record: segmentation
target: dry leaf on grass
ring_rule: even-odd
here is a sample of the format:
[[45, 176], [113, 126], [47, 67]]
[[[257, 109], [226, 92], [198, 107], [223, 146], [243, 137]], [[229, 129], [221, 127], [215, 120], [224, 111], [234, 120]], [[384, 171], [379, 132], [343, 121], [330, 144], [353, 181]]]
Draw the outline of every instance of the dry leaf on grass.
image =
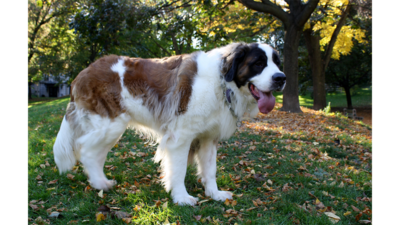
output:
[[49, 216], [49, 218], [61, 218], [62, 217], [60, 213], [58, 212], [52, 212]]
[[96, 215], [96, 221], [99, 222], [103, 220], [105, 220], [105, 216], [102, 212], [98, 212]]
[[56, 184], [58, 180], [57, 178], [56, 180], [51, 181], [47, 184]]
[[359, 220], [358, 222], [361, 224], [371, 224], [371, 221], [369, 220]]
[[130, 218], [133, 216], [128, 213], [123, 211], [115, 211], [117, 212], [112, 212], [114, 216], [115, 215], [118, 219], [128, 218]]
[[328, 216], [330, 221], [333, 223], [336, 223], [340, 221], [340, 217], [339, 217], [331, 212], [324, 212], [324, 214]]
[[98, 194], [99, 197], [101, 198], [105, 197], [103, 195], [103, 190], [100, 190], [100, 192]]
[[360, 210], [356, 207], [352, 205], [351, 204], [352, 209], [357, 212], [360, 212]]
[[257, 181], [259, 181], [260, 182], [265, 180], [265, 178], [261, 175], [263, 174], [254, 174], [253, 178]]
[[37, 205], [32, 204], [28, 205], [35, 211], [39, 209]]
[[74, 179], [75, 176], [71, 174], [67, 174], [67, 178], [71, 180], [75, 180]]
[[198, 216], [193, 216], [197, 221], [201, 221], [200, 220], [202, 216], [200, 215], [196, 215]]
[[287, 183], [283, 186], [282, 191], [284, 192], [288, 192], [290, 187], [289, 188], [288, 183]]

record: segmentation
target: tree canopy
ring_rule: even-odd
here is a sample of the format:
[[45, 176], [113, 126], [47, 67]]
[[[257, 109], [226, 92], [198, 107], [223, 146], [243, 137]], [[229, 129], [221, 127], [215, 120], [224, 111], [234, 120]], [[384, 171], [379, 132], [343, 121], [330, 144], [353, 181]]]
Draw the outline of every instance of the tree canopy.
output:
[[[370, 42], [366, 37], [364, 21], [371, 20], [370, 0], [287, 0], [283, 1], [263, 0], [204, 0], [200, 1], [182, 0], [85, 0], [77, 2], [69, 0], [29, 0], [28, 55], [28, 83], [35, 82], [41, 79], [43, 74], [68, 77], [70, 83], [77, 74], [95, 60], [104, 55], [111, 54], [125, 55], [134, 57], [157, 58], [201, 50], [205, 51], [237, 41], [268, 43], [283, 54], [283, 69], [287, 77], [287, 86], [284, 92], [283, 111], [300, 112], [298, 97], [299, 93], [299, 81], [311, 83], [312, 80], [319, 80], [313, 83], [314, 88], [325, 87], [325, 79], [316, 79], [317, 75], [324, 78], [331, 59], [339, 61], [345, 56], [351, 55], [356, 46], [363, 46]], [[323, 106], [325, 101], [321, 101], [318, 107]], [[320, 69], [314, 67], [318, 64]]]

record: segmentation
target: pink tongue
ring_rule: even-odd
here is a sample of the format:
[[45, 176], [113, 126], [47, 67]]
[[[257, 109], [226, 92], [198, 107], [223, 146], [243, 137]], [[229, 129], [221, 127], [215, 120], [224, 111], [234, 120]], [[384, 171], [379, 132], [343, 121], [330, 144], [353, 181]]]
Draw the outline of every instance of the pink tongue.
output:
[[268, 94], [259, 91], [259, 95], [260, 97], [258, 101], [258, 106], [261, 113], [266, 114], [272, 111], [274, 107], [275, 103], [275, 98], [270, 91]]

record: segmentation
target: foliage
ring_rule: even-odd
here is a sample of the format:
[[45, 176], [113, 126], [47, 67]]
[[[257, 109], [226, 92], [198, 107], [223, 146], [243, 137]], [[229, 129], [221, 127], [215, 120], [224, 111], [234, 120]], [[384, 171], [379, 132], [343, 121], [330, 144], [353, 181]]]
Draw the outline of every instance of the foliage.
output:
[[[50, 73], [54, 71], [59, 72], [60, 63], [64, 60], [66, 55], [68, 55], [70, 48], [69, 42], [72, 38], [69, 32], [65, 29], [60, 21], [69, 13], [74, 10], [74, 4], [72, 4], [70, 0], [57, 1], [53, 0], [47, 0], [39, 1], [29, 0], [28, 3], [28, 81], [33, 82], [40, 80], [43, 73]], [[53, 67], [49, 65], [47, 60], [43, 59], [43, 56], [52, 58], [52, 60], [58, 59], [57, 65]], [[50, 68], [50, 70], [45, 69], [44, 67]]]
[[[317, 8], [314, 12], [304, 28], [305, 29], [312, 29], [315, 33], [321, 37], [320, 41], [321, 51], [325, 51], [330, 43], [333, 34], [337, 26], [336, 22], [337, 23], [340, 19], [343, 12], [348, 4], [354, 4], [349, 0], [321, 0]], [[360, 27], [354, 26], [348, 23], [348, 25], [345, 25], [341, 28], [336, 40], [335, 40], [331, 56], [330, 57], [337, 60], [340, 58], [340, 55], [347, 55], [350, 53], [353, 46], [353, 42], [355, 39], [359, 43], [365, 43], [365, 31]]]
[[270, 15], [263, 13], [249, 10], [242, 4], [238, 2], [229, 0], [220, 0], [218, 1], [209, 1], [197, 6], [197, 20], [199, 20], [199, 30], [202, 37], [200, 44], [207, 49], [213, 48], [228, 44], [232, 41], [256, 42], [258, 41], [266, 43], [271, 42], [270, 38], [274, 31], [280, 27], [281, 27], [280, 22]]
[[353, 49], [352, 54], [343, 57], [339, 60], [333, 60], [326, 74], [327, 76], [327, 82], [344, 88], [345, 89], [348, 101], [347, 102], [347, 108], [352, 108], [353, 107], [351, 99], [351, 89], [357, 86], [368, 86], [372, 84], [372, 50], [371, 45], [356, 44]]
[[[303, 108], [303, 114], [288, 113], [275, 110], [267, 115], [259, 115], [257, 120], [244, 122], [242, 128], [229, 140], [220, 142], [218, 147], [217, 182], [221, 189], [233, 191], [234, 196], [232, 201], [218, 202], [206, 197], [202, 186], [196, 176], [196, 170], [190, 166], [186, 177], [185, 183], [189, 193], [200, 198], [199, 204], [193, 207], [179, 206], [173, 204], [169, 194], [165, 192], [159, 182], [158, 165], [150, 161], [157, 146], [149, 146], [144, 139], [129, 129], [108, 155], [105, 167], [106, 177], [117, 180], [118, 184], [112, 191], [102, 193], [91, 188], [81, 164], [75, 165], [74, 170], [60, 176], [51, 151], [69, 99], [61, 99], [32, 106], [29, 110], [28, 175], [28, 213], [30, 224], [41, 219], [53, 224], [82, 223], [94, 224], [100, 218], [99, 224], [125, 224], [123, 220], [111, 215], [120, 212], [129, 213], [132, 224], [165, 224], [167, 219], [170, 223], [191, 224], [198, 223], [211, 224], [219, 223], [258, 224], [330, 224], [327, 212], [335, 213], [341, 220], [336, 224], [353, 224], [365, 220], [370, 220], [372, 200], [371, 133], [370, 127], [343, 117]], [[62, 214], [57, 219], [48, 217], [53, 211]], [[97, 212], [104, 212], [106, 204], [112, 212], [104, 213], [104, 218]]]

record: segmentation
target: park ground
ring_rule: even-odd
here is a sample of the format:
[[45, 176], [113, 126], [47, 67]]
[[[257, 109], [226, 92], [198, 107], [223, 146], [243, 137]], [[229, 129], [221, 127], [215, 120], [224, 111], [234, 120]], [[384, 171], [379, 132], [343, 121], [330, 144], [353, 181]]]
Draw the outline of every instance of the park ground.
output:
[[[232, 201], [219, 202], [206, 197], [200, 181], [195, 175], [196, 170], [189, 166], [185, 182], [189, 193], [199, 198], [199, 203], [193, 207], [175, 205], [159, 183], [158, 165], [151, 160], [156, 148], [150, 145], [132, 130], [127, 130], [108, 155], [105, 168], [105, 173], [109, 179], [115, 179], [118, 183], [113, 190], [103, 193], [90, 187], [81, 164], [77, 164], [70, 172], [60, 175], [54, 162], [52, 148], [70, 98], [63, 98], [50, 101], [37, 101], [29, 103], [28, 182], [28, 218], [30, 224], [211, 224], [370, 224], [372, 215], [372, 127], [366, 123], [351, 120], [338, 113], [326, 113], [302, 107], [303, 114], [288, 113], [279, 111], [280, 105], [278, 95], [276, 109], [267, 115], [259, 115], [256, 119], [244, 122], [232, 138], [219, 143], [217, 181], [219, 188], [235, 193]], [[328, 96], [328, 102], [335, 100]], [[59, 217], [53, 219], [50, 215]]]

